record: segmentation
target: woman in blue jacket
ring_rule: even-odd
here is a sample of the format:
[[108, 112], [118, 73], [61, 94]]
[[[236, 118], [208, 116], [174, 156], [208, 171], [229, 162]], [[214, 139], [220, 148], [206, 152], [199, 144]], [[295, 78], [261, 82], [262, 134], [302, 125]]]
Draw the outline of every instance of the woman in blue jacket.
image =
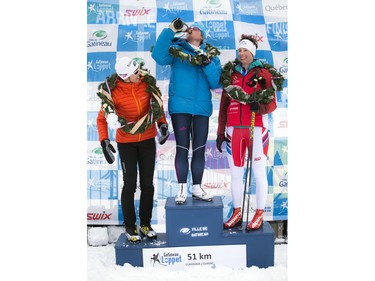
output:
[[[193, 199], [211, 201], [212, 197], [201, 186], [205, 162], [205, 147], [208, 135], [209, 119], [212, 113], [212, 95], [210, 90], [222, 87], [219, 81], [222, 69], [218, 55], [220, 52], [214, 47], [204, 42], [206, 35], [205, 27], [199, 23], [193, 23], [190, 27], [182, 26], [180, 29], [176, 23], [179, 19], [175, 19], [168, 28], [164, 28], [158, 38], [152, 51], [152, 57], [159, 65], [171, 65], [171, 75], [170, 79], [168, 109], [171, 119], [176, 141], [176, 149], [175, 166], [178, 182], [178, 191], [175, 200], [176, 204], [183, 204], [187, 197], [187, 179], [189, 168], [188, 157], [191, 139], [192, 149], [191, 170], [193, 185], [191, 190]], [[186, 31], [186, 36], [175, 38], [176, 32]]]

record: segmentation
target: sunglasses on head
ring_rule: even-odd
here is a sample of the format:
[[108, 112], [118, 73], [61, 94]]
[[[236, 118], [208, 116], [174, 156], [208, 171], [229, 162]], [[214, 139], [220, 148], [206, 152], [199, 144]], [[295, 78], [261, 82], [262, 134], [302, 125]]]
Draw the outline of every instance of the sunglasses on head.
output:
[[[124, 80], [128, 78], [130, 78], [131, 75], [127, 76], [127, 74], [119, 74], [120, 77]], [[132, 74], [137, 75], [139, 73], [140, 69], [138, 68], [131, 74], [134, 75]]]

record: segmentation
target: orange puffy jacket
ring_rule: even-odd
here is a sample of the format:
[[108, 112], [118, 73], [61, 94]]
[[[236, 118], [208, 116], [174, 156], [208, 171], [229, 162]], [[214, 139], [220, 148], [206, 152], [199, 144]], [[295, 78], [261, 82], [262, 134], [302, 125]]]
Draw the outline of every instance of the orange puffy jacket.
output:
[[[117, 115], [123, 117], [129, 122], [136, 122], [149, 112], [151, 95], [146, 92], [147, 84], [143, 81], [136, 83], [125, 82], [117, 78], [116, 82], [116, 86], [111, 92], [114, 105]], [[154, 122], [146, 131], [142, 133], [132, 134], [124, 132], [122, 129], [117, 129], [116, 134], [116, 142], [121, 143], [137, 142], [153, 138], [157, 135], [157, 130]], [[108, 127], [103, 109], [101, 108], [97, 117], [97, 125], [99, 136], [99, 140], [100, 142], [105, 139], [109, 139], [108, 131]], [[157, 122], [158, 124], [167, 123], [164, 112]]]

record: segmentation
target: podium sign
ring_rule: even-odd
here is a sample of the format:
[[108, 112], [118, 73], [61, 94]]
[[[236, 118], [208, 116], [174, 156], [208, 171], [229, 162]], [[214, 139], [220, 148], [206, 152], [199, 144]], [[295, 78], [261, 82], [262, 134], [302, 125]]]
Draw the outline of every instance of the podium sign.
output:
[[195, 267], [208, 267], [212, 268], [221, 267], [229, 267], [235, 269], [241, 269], [246, 268], [246, 245], [232, 245], [200, 246], [157, 248], [143, 248], [143, 267], [161, 267], [165, 266], [174, 270], [182, 270]]

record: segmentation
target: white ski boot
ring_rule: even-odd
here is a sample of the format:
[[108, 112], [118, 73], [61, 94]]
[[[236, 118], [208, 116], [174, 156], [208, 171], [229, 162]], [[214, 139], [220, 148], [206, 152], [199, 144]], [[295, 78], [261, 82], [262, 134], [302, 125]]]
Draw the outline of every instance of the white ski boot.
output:
[[178, 184], [179, 188], [177, 194], [175, 198], [175, 203], [178, 204], [184, 204], [186, 200], [187, 196], [187, 184], [185, 183], [180, 183]]
[[147, 224], [148, 225], [141, 225], [139, 229], [139, 232], [145, 236], [149, 237], [147, 238], [156, 239], [157, 237], [157, 233], [152, 229], [151, 225]]
[[208, 194], [201, 186], [201, 184], [194, 184], [192, 188], [192, 195], [193, 199], [198, 200], [208, 201], [212, 201], [213, 199], [213, 197]]
[[125, 234], [129, 242], [133, 243], [134, 244], [139, 243], [141, 242], [141, 238], [138, 232], [136, 227], [134, 226], [130, 226], [132, 227], [125, 227]]

